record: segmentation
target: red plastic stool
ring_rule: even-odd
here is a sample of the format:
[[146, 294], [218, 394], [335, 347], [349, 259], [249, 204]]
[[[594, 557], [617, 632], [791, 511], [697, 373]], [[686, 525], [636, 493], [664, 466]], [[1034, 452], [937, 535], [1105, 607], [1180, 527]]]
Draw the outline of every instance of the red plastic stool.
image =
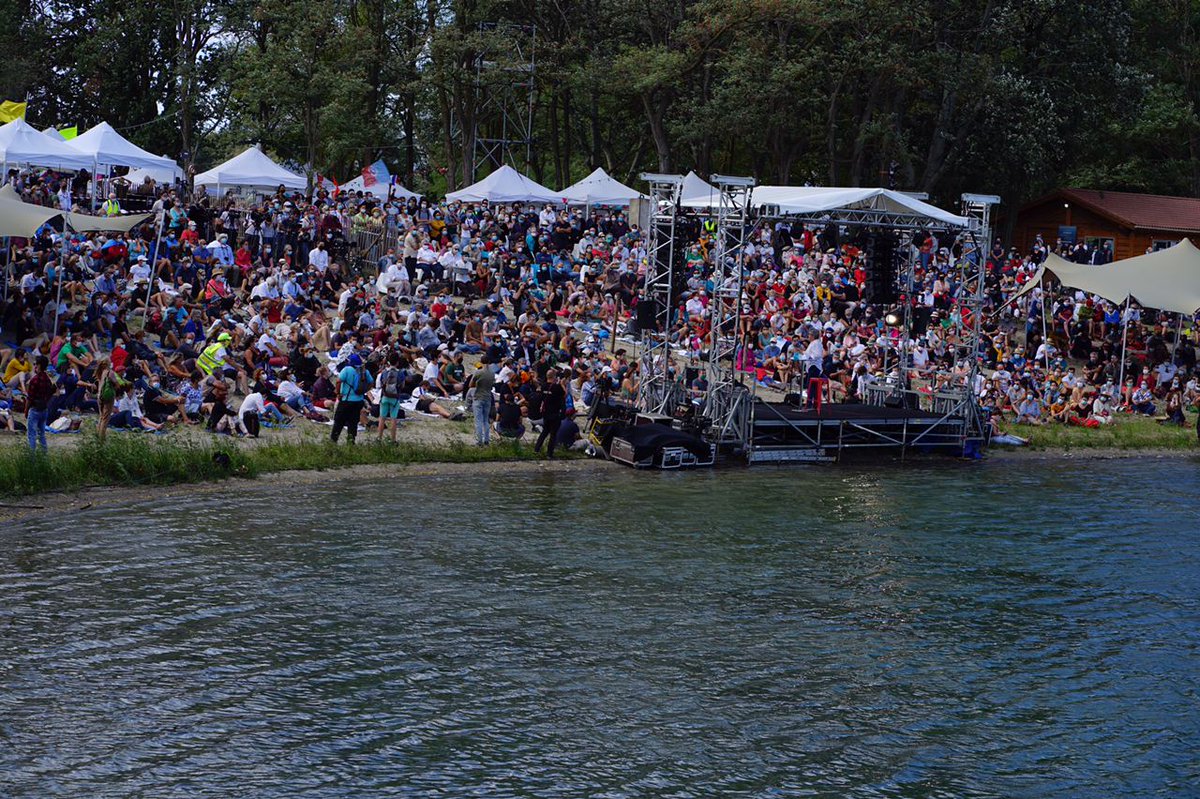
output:
[[817, 393], [814, 405], [817, 414], [821, 412], [824, 394], [829, 384], [828, 378], [818, 377], [814, 377], [809, 379], [807, 400], [812, 401], [814, 387]]

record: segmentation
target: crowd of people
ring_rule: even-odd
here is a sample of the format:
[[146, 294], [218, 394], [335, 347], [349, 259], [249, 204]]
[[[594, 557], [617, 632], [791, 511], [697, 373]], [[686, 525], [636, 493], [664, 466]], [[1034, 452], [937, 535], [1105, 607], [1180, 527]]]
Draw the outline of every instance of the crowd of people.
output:
[[[640, 381], [637, 320], [649, 258], [646, 235], [619, 210], [385, 200], [369, 195], [277, 191], [254, 202], [167, 189], [153, 191], [152, 217], [126, 234], [74, 234], [46, 225], [32, 238], [7, 241], [0, 360], [0, 428], [26, 427], [30, 446], [46, 449], [45, 428], [68, 432], [94, 413], [100, 436], [115, 428], [161, 434], [178, 426], [201, 426], [215, 434], [258, 437], [263, 426], [328, 425], [331, 440], [355, 440], [361, 430], [395, 441], [398, 419], [473, 417], [477, 444], [527, 435], [546, 450], [585, 446], [578, 419], [598, 402], [633, 401]], [[877, 243], [839, 228], [763, 220], [754, 224], [742, 255], [742, 310], [735, 324], [720, 330], [713, 321], [714, 271], [713, 226], [700, 215], [682, 218], [677, 291], [668, 338], [674, 354], [669, 376], [698, 401], [708, 384], [700, 363], [719, 336], [735, 340], [737, 369], [766, 390], [804, 393], [815, 385], [835, 401], [863, 401], [873, 385], [903, 384], [925, 393], [967, 386], [973, 357], [984, 363], [973, 389], [995, 418], [1026, 424], [1108, 425], [1124, 411], [1179, 425], [1199, 401], [1193, 324], [1056, 288], [1011, 299], [1050, 251], [1099, 264], [1111, 255], [1076, 245], [1037, 243], [1028, 253], [925, 232], [892, 243], [913, 253], [912, 281], [886, 300], [870, 255]], [[71, 176], [12, 170], [6, 178], [27, 201], [60, 207], [79, 201]], [[387, 233], [377, 258], [362, 264], [347, 236], [367, 223]], [[970, 302], [976, 259], [986, 259], [982, 307]], [[968, 332], [976, 308], [984, 314], [982, 346], [972, 353]]]

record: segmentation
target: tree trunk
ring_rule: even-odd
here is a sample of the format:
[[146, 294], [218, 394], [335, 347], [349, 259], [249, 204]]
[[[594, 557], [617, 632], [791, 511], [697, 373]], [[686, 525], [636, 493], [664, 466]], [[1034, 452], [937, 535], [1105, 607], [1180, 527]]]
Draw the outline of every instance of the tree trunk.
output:
[[642, 93], [643, 106], [648, 119], [658, 158], [660, 172], [669, 174], [671, 167], [671, 152], [670, 141], [667, 135], [664, 120], [664, 103], [658, 102], [648, 93]]

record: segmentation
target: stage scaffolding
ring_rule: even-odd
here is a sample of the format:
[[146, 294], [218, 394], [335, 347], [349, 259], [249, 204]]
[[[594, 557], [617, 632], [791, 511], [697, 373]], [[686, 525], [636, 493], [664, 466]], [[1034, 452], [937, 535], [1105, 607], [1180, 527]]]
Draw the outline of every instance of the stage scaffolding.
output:
[[[717, 189], [717, 203], [704, 214], [715, 221], [713, 292], [709, 306], [712, 335], [704, 366], [708, 386], [699, 406], [707, 439], [727, 451], [741, 451], [754, 461], [756, 400], [754, 370], [738, 371], [738, 357], [743, 341], [745, 246], [752, 227], [761, 221], [786, 220], [794, 224], [860, 229], [871, 228], [900, 235], [895, 252], [899, 259], [901, 304], [893, 310], [903, 343], [896, 350], [899, 380], [868, 389], [864, 401], [875, 406], [927, 407], [929, 431], [938, 430], [937, 446], [943, 446], [946, 429], [961, 430], [961, 446], [987, 440], [986, 423], [977, 400], [984, 303], [984, 280], [991, 233], [991, 209], [1000, 199], [989, 195], [964, 194], [960, 202], [965, 225], [948, 224], [920, 214], [881, 207], [832, 208], [805, 214], [781, 213], [779, 208], [752, 205], [753, 178], [713, 175], [710, 183]], [[676, 292], [677, 228], [682, 176], [646, 173], [641, 176], [650, 186], [649, 258], [641, 302], [650, 304], [653, 314], [644, 311], [638, 315], [643, 350], [637, 406], [642, 413], [666, 417], [692, 399], [681, 370], [672, 361], [670, 336], [680, 298]], [[907, 381], [914, 365], [907, 341], [912, 333], [917, 253], [911, 237], [918, 231], [963, 234], [973, 248], [956, 301], [964, 317], [957, 331], [956, 362], [963, 366], [963, 380], [930, 393], [913, 390]], [[935, 434], [921, 430], [905, 436], [901, 447], [925, 444]], [[780, 424], [774, 417], [763, 424]]]

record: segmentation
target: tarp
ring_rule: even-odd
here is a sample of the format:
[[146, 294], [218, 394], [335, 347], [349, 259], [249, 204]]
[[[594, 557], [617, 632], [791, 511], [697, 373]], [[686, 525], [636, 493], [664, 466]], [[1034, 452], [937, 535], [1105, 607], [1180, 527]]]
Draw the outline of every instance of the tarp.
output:
[[66, 143], [60, 140], [54, 140], [37, 130], [22, 119], [19, 118], [0, 126], [0, 161], [6, 164], [24, 164], [47, 167], [63, 170], [73, 170], [93, 167], [92, 159], [77, 152]]
[[303, 190], [307, 188], [307, 179], [284, 169], [262, 152], [258, 147], [254, 146], [214, 168], [196, 176], [194, 185], [210, 187], [248, 187], [274, 189], [281, 185], [289, 189]]
[[877, 210], [923, 218], [936, 222], [957, 227], [965, 227], [969, 224], [967, 218], [953, 214], [901, 192], [880, 188], [764, 186], [753, 188], [751, 203], [756, 209], [765, 206], [777, 208], [780, 214], [816, 214], [844, 209], [851, 210]]
[[[14, 236], [26, 238], [32, 238], [47, 221], [61, 214], [59, 210], [25, 203], [14, 197], [15, 193], [7, 193], [0, 189], [0, 236]], [[11, 187], [5, 185], [4, 189], [11, 191]]]
[[693, 171], [689, 171], [684, 178], [681, 188], [681, 206], [693, 208], [704, 208], [709, 207], [716, 208], [719, 204], [720, 192], [713, 186], [702, 179]]
[[[48, 220], [60, 215], [65, 216], [69, 227], [76, 232], [110, 231], [115, 232], [126, 232], [154, 215], [152, 213], [106, 217], [75, 213], [66, 213], [54, 208], [48, 208], [24, 202], [11, 184], [0, 187], [0, 235], [11, 235], [29, 237]], [[5, 219], [29, 232], [6, 232]], [[28, 229], [28, 224], [37, 223], [32, 229]]]
[[1015, 299], [1027, 293], [1040, 284], [1044, 274], [1049, 272], [1063, 284], [1120, 304], [1131, 296], [1144, 306], [1165, 311], [1190, 315], [1200, 309], [1200, 251], [1186, 238], [1173, 247], [1155, 252], [1098, 266], [1076, 264], [1051, 254], [1025, 285], [1014, 295]]
[[529, 203], [557, 203], [562, 201], [562, 194], [553, 191], [539, 184], [507, 165], [503, 165], [482, 180], [463, 189], [447, 194], [447, 201], [476, 202], [486, 201], [500, 203], [524, 202]]
[[102, 122], [67, 142], [68, 146], [91, 159], [96, 165], [162, 168], [178, 168], [173, 160], [155, 155], [135, 145], [124, 138], [108, 123]]
[[367, 186], [363, 177], [359, 176], [338, 187], [342, 192], [361, 192], [369, 193], [381, 199], [387, 199], [390, 190], [392, 196], [399, 199], [419, 198], [421, 195], [411, 191], [399, 184], [390, 184], [379, 182]]
[[561, 194], [569, 203], [579, 205], [597, 205], [628, 206], [632, 200], [643, 196], [640, 192], [625, 185], [613, 178], [602, 168], [598, 168], [588, 176], [564, 190]]

